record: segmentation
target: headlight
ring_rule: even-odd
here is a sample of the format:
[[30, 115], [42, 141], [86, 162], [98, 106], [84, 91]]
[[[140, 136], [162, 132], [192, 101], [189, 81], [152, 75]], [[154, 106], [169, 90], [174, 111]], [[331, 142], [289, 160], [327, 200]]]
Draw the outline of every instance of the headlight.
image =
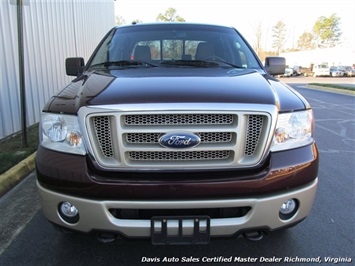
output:
[[71, 115], [54, 114], [46, 113], [42, 113], [41, 128], [41, 145], [49, 149], [65, 152], [69, 153], [80, 154], [84, 155], [86, 152], [82, 140], [82, 134], [81, 134], [78, 121], [77, 116]]
[[278, 117], [277, 125], [274, 134], [273, 143], [270, 151], [277, 151], [295, 148], [303, 146], [313, 142], [312, 134], [313, 136], [313, 113], [311, 109], [306, 111], [294, 112], [290, 113], [280, 114]]

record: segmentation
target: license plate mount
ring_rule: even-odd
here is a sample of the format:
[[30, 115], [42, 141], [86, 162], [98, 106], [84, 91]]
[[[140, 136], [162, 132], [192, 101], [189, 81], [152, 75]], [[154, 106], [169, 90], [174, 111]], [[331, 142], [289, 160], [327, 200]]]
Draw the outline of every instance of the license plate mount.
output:
[[210, 216], [172, 216], [166, 217], [160, 216], [156, 216], [151, 218], [151, 238], [152, 244], [157, 245], [169, 245], [204, 244], [208, 244], [210, 241]]

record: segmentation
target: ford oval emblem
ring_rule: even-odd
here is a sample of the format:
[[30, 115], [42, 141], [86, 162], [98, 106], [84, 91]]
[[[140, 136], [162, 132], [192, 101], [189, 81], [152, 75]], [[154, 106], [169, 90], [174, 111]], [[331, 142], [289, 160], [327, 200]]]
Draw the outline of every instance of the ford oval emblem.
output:
[[162, 146], [169, 148], [178, 149], [191, 148], [197, 146], [201, 141], [199, 136], [195, 134], [186, 132], [173, 132], [171, 133], [167, 133], [160, 137], [159, 142]]

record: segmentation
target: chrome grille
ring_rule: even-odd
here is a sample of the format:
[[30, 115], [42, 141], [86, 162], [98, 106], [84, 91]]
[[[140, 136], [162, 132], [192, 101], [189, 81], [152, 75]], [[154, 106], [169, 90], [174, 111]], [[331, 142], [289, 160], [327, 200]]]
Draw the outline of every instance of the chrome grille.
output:
[[230, 151], [191, 151], [193, 152], [187, 151], [180, 151], [176, 152], [129, 152], [129, 157], [131, 160], [148, 161], [184, 161], [188, 160], [189, 161], [212, 160], [219, 160], [228, 159], [230, 155]]
[[98, 116], [92, 118], [92, 122], [94, 126], [96, 139], [99, 145], [100, 149], [102, 153], [105, 157], [111, 158], [114, 156], [111, 131], [112, 133], [110, 117], [108, 116]]
[[260, 138], [263, 126], [263, 123], [264, 117], [260, 115], [249, 115], [248, 117], [247, 130], [246, 138], [245, 155], [249, 156], [253, 155], [258, 145]]
[[[125, 134], [125, 138], [127, 142], [127, 143], [134, 144], [146, 144], [159, 143], [159, 139], [164, 134], [158, 133], [127, 133], [129, 134]], [[232, 141], [233, 132], [200, 132], [195, 134], [200, 135], [201, 143], [219, 143], [228, 142]]]
[[128, 125], [228, 125], [233, 123], [233, 115], [227, 114], [153, 114], [149, 115], [129, 115], [125, 116], [125, 124]]
[[[88, 134], [92, 152], [98, 164], [105, 168], [115, 169], [130, 168], [158, 169], [187, 168], [236, 168], [257, 165], [264, 153], [265, 147], [269, 138], [269, 131], [271, 120], [268, 114], [261, 112], [232, 111], [228, 112], [223, 111], [199, 113], [184, 111], [179, 111], [154, 112], [149, 114], [136, 112], [132, 113], [121, 111], [114, 112], [88, 113], [87, 126], [89, 130]], [[194, 134], [200, 137], [201, 141], [199, 145], [181, 150], [164, 147], [158, 142], [164, 134], [185, 132]]]

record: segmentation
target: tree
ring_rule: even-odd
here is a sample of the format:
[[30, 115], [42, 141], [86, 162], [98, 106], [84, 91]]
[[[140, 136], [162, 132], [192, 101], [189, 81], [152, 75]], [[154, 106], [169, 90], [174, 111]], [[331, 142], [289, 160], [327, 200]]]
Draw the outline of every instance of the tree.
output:
[[259, 57], [262, 52], [262, 35], [263, 31], [262, 28], [262, 24], [260, 21], [256, 27], [255, 31], [255, 35], [256, 39], [254, 47], [255, 52], [257, 53]]
[[315, 48], [314, 45], [314, 35], [312, 33], [308, 32], [304, 32], [299, 38], [297, 43], [297, 47], [301, 50], [310, 50]]
[[115, 17], [116, 21], [115, 24], [119, 26], [122, 25], [124, 25], [126, 23], [122, 16], [117, 16]]
[[136, 19], [132, 21], [132, 24], [137, 24], [142, 23], [142, 21], [138, 19]]
[[339, 25], [340, 23], [340, 18], [335, 14], [333, 14], [328, 18], [324, 16], [319, 17], [315, 23], [313, 29], [313, 31], [316, 37], [316, 42], [318, 47], [321, 48], [327, 48], [336, 46], [340, 41], [340, 37], [342, 33]]
[[273, 36], [273, 42], [272, 47], [276, 49], [276, 53], [278, 54], [281, 52], [282, 52], [286, 39], [286, 28], [285, 24], [281, 21], [278, 21], [274, 27], [272, 28], [273, 32], [272, 38]]
[[[115, 24], [119, 26], [127, 24], [126, 23], [125, 18], [124, 20], [122, 16], [117, 16], [115, 17], [116, 21]], [[136, 19], [132, 21], [131, 24], [135, 24], [142, 23], [142, 21], [138, 19]]]
[[185, 22], [185, 19], [184, 19], [176, 14], [177, 13], [176, 9], [172, 8], [168, 8], [163, 15], [161, 12], [157, 17], [156, 21], [165, 22]]

